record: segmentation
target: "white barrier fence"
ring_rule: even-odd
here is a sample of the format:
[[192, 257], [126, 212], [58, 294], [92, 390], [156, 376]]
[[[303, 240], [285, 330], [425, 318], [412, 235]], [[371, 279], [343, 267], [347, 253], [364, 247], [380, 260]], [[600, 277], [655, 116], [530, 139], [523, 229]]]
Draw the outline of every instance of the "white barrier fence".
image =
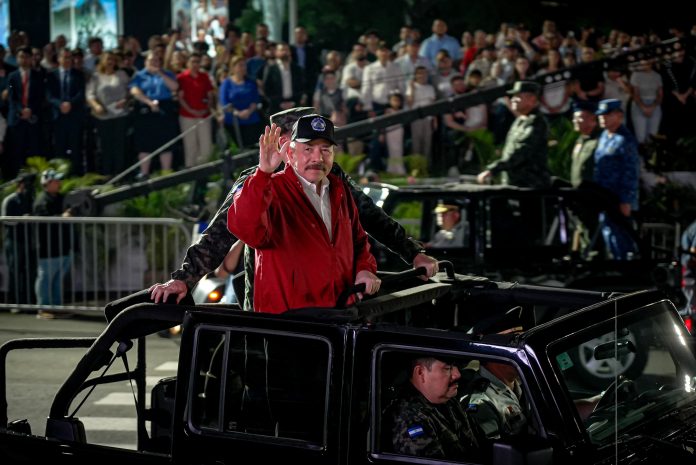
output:
[[[95, 217], [89, 218], [33, 217], [29, 216], [15, 217], [0, 217], [3, 251], [0, 255], [0, 309], [68, 311], [101, 311], [107, 302], [140, 290], [153, 283], [169, 280], [171, 271], [177, 267], [191, 241], [191, 229], [189, 224], [177, 219], [147, 218], [113, 218]], [[57, 271], [57, 261], [68, 270], [61, 279], [59, 271], [54, 285], [40, 286], [37, 280], [40, 263], [43, 271]], [[61, 254], [65, 259], [46, 259]], [[43, 296], [39, 304], [37, 290]]]

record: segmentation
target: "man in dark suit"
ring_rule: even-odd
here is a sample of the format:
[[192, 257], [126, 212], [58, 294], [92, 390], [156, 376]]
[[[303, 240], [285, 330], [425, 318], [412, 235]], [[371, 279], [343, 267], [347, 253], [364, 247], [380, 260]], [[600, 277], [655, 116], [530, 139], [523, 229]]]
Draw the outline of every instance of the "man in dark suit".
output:
[[320, 72], [321, 66], [319, 58], [319, 51], [309, 42], [307, 32], [305, 28], [300, 26], [296, 28], [294, 32], [295, 36], [295, 45], [291, 46], [292, 58], [292, 62], [296, 63], [304, 71], [305, 81], [305, 87], [304, 92], [309, 97], [313, 96], [318, 76]]
[[60, 67], [49, 74], [47, 82], [47, 97], [52, 110], [52, 117], [54, 133], [54, 148], [53, 153], [54, 157], [66, 158], [71, 160], [73, 173], [79, 175], [84, 174], [84, 163], [82, 149], [82, 135], [85, 116], [85, 78], [82, 72], [73, 68], [73, 58], [70, 49], [63, 49], [59, 56], [59, 63]]
[[7, 87], [8, 93], [7, 137], [9, 146], [6, 152], [7, 156], [2, 156], [2, 163], [3, 179], [13, 179], [25, 162], [27, 157], [41, 155], [39, 151], [40, 129], [40, 115], [45, 96], [44, 83], [40, 75], [31, 69], [31, 48], [23, 47], [18, 50], [16, 54], [19, 69], [9, 74]]
[[291, 61], [290, 47], [285, 43], [278, 43], [276, 47], [275, 61], [270, 61], [264, 69], [262, 78], [264, 95], [269, 100], [269, 108], [268, 112], [272, 114], [280, 111], [303, 105], [307, 98], [305, 93], [304, 76], [303, 70], [295, 63]]
[[18, 68], [15, 67], [4, 62], [6, 54], [5, 47], [0, 44], [0, 156], [4, 151], [4, 141], [6, 133], [7, 123], [6, 121], [7, 117], [7, 88], [9, 75]]

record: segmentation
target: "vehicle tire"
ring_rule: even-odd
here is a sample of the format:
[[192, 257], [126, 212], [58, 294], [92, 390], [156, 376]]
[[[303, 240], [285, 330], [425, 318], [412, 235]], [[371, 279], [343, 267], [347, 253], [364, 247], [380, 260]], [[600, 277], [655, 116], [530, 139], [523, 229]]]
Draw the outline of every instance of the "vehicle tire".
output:
[[625, 337], [637, 347], [637, 351], [620, 356], [617, 363], [614, 359], [598, 360], [594, 359], [594, 349], [597, 345], [610, 342], [615, 338], [612, 332], [597, 338], [593, 339], [579, 346], [575, 352], [571, 352], [570, 356], [576, 366], [576, 372], [580, 381], [588, 387], [598, 389], [604, 389], [612, 382], [616, 376], [622, 375], [627, 378], [633, 380], [642, 373], [647, 363], [647, 349], [636, 342], [641, 336], [632, 333]]

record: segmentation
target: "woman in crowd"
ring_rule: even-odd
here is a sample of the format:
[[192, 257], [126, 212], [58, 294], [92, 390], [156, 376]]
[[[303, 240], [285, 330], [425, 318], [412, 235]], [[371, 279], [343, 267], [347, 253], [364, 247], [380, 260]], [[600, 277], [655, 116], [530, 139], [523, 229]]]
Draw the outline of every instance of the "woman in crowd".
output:
[[87, 84], [87, 101], [95, 119], [99, 140], [99, 150], [100, 156], [96, 161], [99, 172], [108, 175], [114, 175], [120, 173], [125, 168], [126, 138], [128, 110], [126, 104], [128, 96], [128, 75], [117, 67], [117, 56], [112, 52], [103, 52], [95, 72]]
[[[540, 111], [549, 117], [556, 117], [562, 115], [566, 115], [570, 109], [571, 100], [568, 80], [564, 79], [551, 81], [544, 85], [541, 97], [541, 102]], [[557, 74], [562, 66], [562, 61], [561, 54], [555, 49], [551, 49], [547, 52], [545, 65], [538, 73], [538, 75], [543, 75], [551, 73]]]
[[220, 88], [219, 98], [224, 114], [222, 121], [227, 129], [232, 134], [240, 147], [252, 145], [256, 142], [263, 127], [258, 108], [260, 101], [257, 85], [253, 80], [247, 78], [246, 71], [246, 62], [244, 58], [236, 56], [230, 60], [230, 74], [223, 82]]
[[[428, 83], [428, 69], [423, 66], [417, 66], [414, 72], [414, 77], [409, 83], [406, 90], [406, 98], [409, 108], [419, 108], [433, 103], [436, 98], [436, 92], [434, 87]], [[429, 161], [431, 156], [431, 146], [434, 121], [433, 117], [429, 116], [415, 120], [411, 124], [412, 152], [425, 156]]]
[[206, 162], [212, 151], [212, 128], [209, 116], [215, 104], [215, 91], [210, 76], [206, 73], [201, 71], [201, 53], [192, 53], [188, 60], [187, 69], [177, 76], [179, 87], [179, 120], [181, 131], [187, 131], [184, 136], [184, 147], [185, 167], [191, 167]]
[[662, 116], [662, 112], [661, 107], [663, 95], [663, 84], [661, 75], [653, 69], [651, 60], [640, 61], [638, 70], [634, 71], [631, 76], [630, 81], [633, 91], [633, 101], [631, 105], [631, 116], [633, 125], [634, 133], [639, 144], [645, 143], [649, 136], [658, 132]]
[[[151, 51], [146, 57], [145, 68], [135, 74], [130, 84], [130, 93], [137, 101], [135, 125], [135, 144], [139, 160], [141, 160], [139, 179], [148, 178], [150, 171], [150, 160], [145, 160], [149, 154], [176, 136], [178, 132], [177, 107], [174, 96], [178, 90], [178, 83], [174, 74], [161, 68], [163, 59]], [[159, 154], [161, 169], [167, 171], [172, 169], [172, 151], [166, 151]]]

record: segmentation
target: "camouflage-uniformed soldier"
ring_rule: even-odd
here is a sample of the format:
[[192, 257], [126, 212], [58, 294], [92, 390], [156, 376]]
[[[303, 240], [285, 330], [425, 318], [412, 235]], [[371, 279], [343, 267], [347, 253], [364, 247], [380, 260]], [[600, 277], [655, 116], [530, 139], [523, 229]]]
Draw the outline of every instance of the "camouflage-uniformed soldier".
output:
[[[189, 247], [181, 267], [171, 274], [171, 280], [166, 283], [153, 285], [150, 289], [153, 302], [165, 301], [169, 295], [177, 295], [177, 302], [181, 300], [202, 276], [216, 268], [222, 261], [236, 239], [227, 229], [227, 216], [234, 194], [244, 181], [257, 167], [253, 167], [244, 171], [211, 221], [207, 228], [196, 243]], [[433, 276], [437, 271], [437, 261], [426, 255], [420, 243], [407, 236], [406, 231], [371, 200], [338, 165], [334, 164], [332, 171], [346, 182], [355, 201], [363, 228], [373, 237], [416, 267], [424, 266], [428, 271], [428, 276]], [[271, 115], [271, 123], [281, 126], [281, 143], [284, 142], [282, 136], [289, 138], [293, 123], [302, 116], [317, 112], [312, 108], [305, 107], [291, 109]], [[249, 292], [253, 287], [253, 267], [250, 260], [245, 260], [245, 267], [249, 290], [245, 296], [245, 308], [248, 309], [253, 301]], [[245, 250], [245, 257], [254, 256]]]
[[480, 367], [470, 385], [476, 386], [473, 392], [462, 397], [461, 401], [463, 405], [467, 406], [467, 412], [476, 422], [488, 438], [495, 439], [506, 436], [519, 434], [525, 432], [527, 424], [526, 408], [521, 404], [522, 390], [514, 367], [496, 363], [493, 369], [497, 372], [503, 370], [509, 375], [509, 386], [484, 366]]
[[480, 460], [483, 455], [480, 430], [470, 420], [456, 398], [460, 373], [457, 367], [453, 364], [430, 357], [425, 357], [414, 360], [410, 382], [404, 390], [400, 399], [388, 415], [387, 422], [390, 422], [393, 451], [397, 453], [449, 460]]
[[595, 102], [585, 101], [579, 101], [574, 105], [573, 120], [574, 129], [579, 133], [572, 151], [570, 180], [573, 187], [579, 187], [585, 181], [593, 181], [594, 173], [594, 152], [597, 146], [599, 136], [600, 132], [595, 114], [596, 106]]
[[542, 188], [550, 186], [550, 175], [548, 167], [547, 147], [548, 141], [548, 127], [545, 119], [538, 109], [540, 85], [531, 81], [517, 81], [508, 93], [513, 96], [511, 100], [512, 110], [518, 115], [508, 133], [502, 151], [501, 159], [487, 166], [486, 170], [478, 174], [478, 183], [486, 183], [492, 176], [500, 173], [503, 184], [521, 187]]

